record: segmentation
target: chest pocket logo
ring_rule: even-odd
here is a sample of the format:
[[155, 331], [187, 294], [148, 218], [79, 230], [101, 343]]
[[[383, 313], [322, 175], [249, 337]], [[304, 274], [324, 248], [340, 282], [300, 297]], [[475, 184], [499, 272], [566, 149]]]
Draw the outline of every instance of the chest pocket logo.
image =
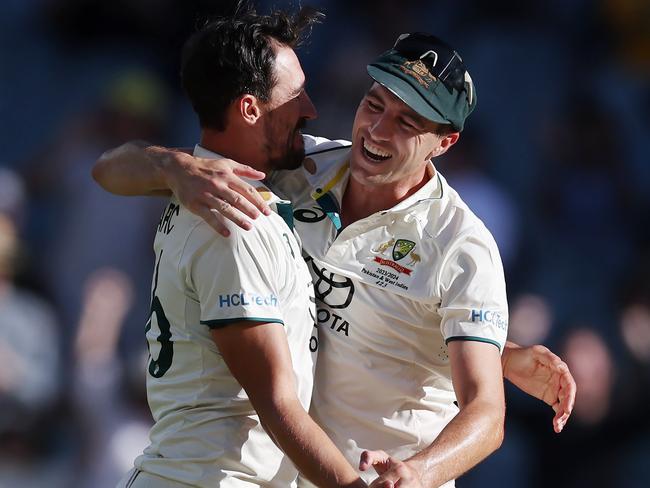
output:
[[[392, 252], [392, 256], [395, 261], [398, 261], [408, 255], [415, 247], [415, 243], [412, 241], [404, 239], [398, 239], [395, 243]], [[418, 260], [419, 262], [419, 255]]]

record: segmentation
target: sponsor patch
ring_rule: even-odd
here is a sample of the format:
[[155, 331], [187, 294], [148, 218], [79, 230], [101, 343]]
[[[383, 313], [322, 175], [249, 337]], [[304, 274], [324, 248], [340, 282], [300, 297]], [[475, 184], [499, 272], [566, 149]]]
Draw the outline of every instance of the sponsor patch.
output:
[[263, 306], [261, 305], [276, 307], [278, 306], [278, 300], [276, 296], [272, 294], [266, 295], [261, 295], [253, 293], [243, 292], [238, 293], [226, 294], [219, 294], [219, 304], [220, 308], [224, 308], [254, 305]]
[[502, 330], [507, 330], [508, 324], [507, 318], [501, 313], [497, 311], [478, 309], [473, 309], [471, 312], [471, 321], [475, 323], [483, 323], [492, 325]]

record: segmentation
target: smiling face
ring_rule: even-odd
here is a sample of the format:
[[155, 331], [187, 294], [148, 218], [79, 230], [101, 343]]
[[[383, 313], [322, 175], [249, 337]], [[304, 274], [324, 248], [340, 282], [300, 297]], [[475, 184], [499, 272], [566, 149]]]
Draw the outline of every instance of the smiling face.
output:
[[352, 178], [366, 186], [377, 186], [394, 185], [412, 188], [422, 182], [425, 177], [427, 163], [431, 158], [444, 153], [459, 138], [457, 133], [441, 136], [434, 133], [440, 125], [423, 118], [382, 85], [374, 83], [359, 105], [354, 122], [350, 165]]
[[275, 65], [275, 74], [276, 82], [274, 86], [262, 120], [264, 133], [264, 148], [269, 160], [268, 166], [273, 169], [294, 169], [300, 166], [304, 158], [304, 144], [300, 130], [305, 126], [306, 121], [316, 118], [316, 110], [305, 90], [305, 77], [295, 52], [289, 47], [275, 43], [274, 48], [276, 52]]

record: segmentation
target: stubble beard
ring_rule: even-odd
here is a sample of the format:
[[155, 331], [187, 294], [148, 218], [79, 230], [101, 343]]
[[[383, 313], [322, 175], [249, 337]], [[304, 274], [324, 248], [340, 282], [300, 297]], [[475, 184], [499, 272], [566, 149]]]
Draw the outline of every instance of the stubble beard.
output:
[[282, 154], [277, 156], [271, 156], [272, 152], [272, 141], [274, 138], [270, 124], [266, 126], [265, 131], [266, 135], [265, 150], [269, 156], [268, 163], [268, 167], [272, 170], [293, 170], [300, 167], [305, 157], [305, 153], [304, 144], [298, 149], [294, 147], [294, 140], [296, 132], [304, 128], [306, 124], [306, 119], [301, 119], [288, 137]]

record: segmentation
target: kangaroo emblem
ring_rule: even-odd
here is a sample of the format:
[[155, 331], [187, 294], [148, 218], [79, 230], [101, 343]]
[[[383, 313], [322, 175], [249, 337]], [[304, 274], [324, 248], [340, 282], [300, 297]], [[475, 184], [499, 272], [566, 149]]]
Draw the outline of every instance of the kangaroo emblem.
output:
[[409, 255], [411, 259], [412, 260], [408, 263], [409, 267], [410, 265], [414, 265], [417, 263], [421, 262], [421, 258], [417, 253], [413, 252], [412, 251]]
[[383, 254], [392, 246], [394, 245], [395, 241], [394, 239], [390, 239], [389, 241], [381, 244], [375, 249], [372, 250], [373, 252]]

